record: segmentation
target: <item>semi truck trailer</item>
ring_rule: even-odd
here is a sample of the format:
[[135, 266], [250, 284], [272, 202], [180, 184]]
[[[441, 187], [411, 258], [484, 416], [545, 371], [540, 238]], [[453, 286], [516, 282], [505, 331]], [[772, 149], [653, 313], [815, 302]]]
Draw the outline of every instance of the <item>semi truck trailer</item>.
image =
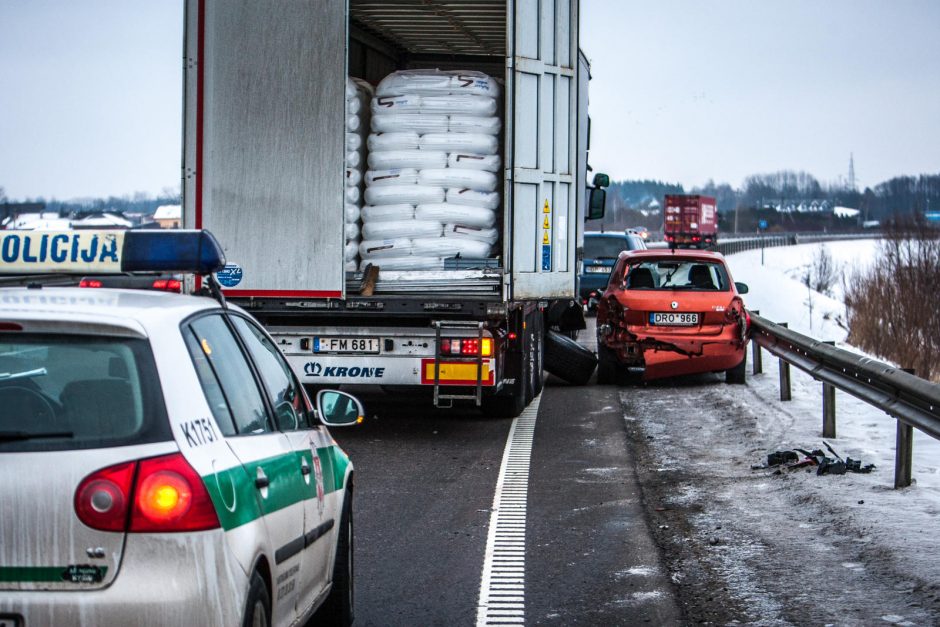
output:
[[718, 225], [717, 205], [714, 197], [695, 195], [666, 195], [664, 203], [664, 239], [671, 248], [707, 248], [717, 243]]
[[[585, 219], [603, 217], [605, 175], [598, 174], [588, 183], [588, 62], [578, 43], [578, 0], [503, 0], [396, 2], [353, 0], [288, 0], [272, 4], [245, 0], [189, 0], [186, 6], [184, 96], [183, 199], [185, 227], [209, 229], [223, 245], [228, 265], [218, 276], [226, 298], [250, 311], [266, 326], [305, 385], [355, 388], [367, 385], [412, 393], [440, 407], [471, 404], [495, 416], [517, 416], [542, 388], [545, 368], [575, 383], [585, 383], [595, 365], [594, 356], [569, 338], [585, 324], [576, 289]], [[350, 268], [344, 206], [348, 204], [346, 92], [349, 76], [374, 87], [392, 72], [415, 69], [484, 73], [499, 82], [499, 145], [497, 242], [487, 259], [450, 257], [434, 268], [388, 269], [379, 258]]]

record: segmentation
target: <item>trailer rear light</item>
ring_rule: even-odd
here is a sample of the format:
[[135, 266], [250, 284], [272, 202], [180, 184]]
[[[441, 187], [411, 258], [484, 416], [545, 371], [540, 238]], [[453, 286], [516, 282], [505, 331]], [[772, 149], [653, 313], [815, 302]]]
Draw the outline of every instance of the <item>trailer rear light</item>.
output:
[[182, 291], [182, 283], [177, 279], [155, 279], [152, 285], [152, 289], [179, 293]]
[[22, 325], [12, 322], [0, 322], [0, 331], [22, 331], [23, 329]]
[[493, 350], [493, 340], [490, 338], [483, 338], [482, 341], [478, 338], [446, 338], [441, 340], [441, 355], [464, 356], [473, 356], [480, 355], [484, 357], [492, 356]]
[[692, 241], [695, 242], [699, 242], [701, 241], [701, 237], [699, 236], [692, 236]]
[[101, 281], [96, 279], [86, 279], [88, 278], [80, 280], [79, 287], [88, 288], [100, 288], [103, 286]]

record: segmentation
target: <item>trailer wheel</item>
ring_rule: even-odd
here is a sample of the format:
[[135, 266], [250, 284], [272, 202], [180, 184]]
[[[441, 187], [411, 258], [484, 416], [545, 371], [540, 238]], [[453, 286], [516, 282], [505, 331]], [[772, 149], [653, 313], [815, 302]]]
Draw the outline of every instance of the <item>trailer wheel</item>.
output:
[[594, 353], [563, 334], [550, 330], [545, 336], [545, 369], [554, 375], [574, 385], [583, 385], [588, 382], [597, 364], [597, 358]]

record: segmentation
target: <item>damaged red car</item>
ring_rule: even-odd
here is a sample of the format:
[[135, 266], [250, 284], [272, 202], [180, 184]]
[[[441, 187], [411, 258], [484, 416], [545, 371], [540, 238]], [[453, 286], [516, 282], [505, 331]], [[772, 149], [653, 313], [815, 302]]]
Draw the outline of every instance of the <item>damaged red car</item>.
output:
[[597, 319], [598, 383], [616, 383], [633, 376], [647, 380], [706, 372], [725, 372], [727, 383], [745, 383], [746, 349], [750, 328], [750, 319], [741, 297], [749, 289], [744, 283], [734, 283], [723, 256], [715, 251], [663, 250], [622, 251], [610, 275], [607, 287], [598, 305]]

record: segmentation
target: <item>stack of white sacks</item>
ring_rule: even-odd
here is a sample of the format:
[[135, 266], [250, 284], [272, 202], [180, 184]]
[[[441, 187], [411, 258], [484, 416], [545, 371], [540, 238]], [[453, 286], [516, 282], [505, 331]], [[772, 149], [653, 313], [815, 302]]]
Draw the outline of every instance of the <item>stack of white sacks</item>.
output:
[[497, 216], [500, 200], [498, 174], [501, 166], [498, 135], [501, 129], [497, 100], [500, 86], [484, 73], [430, 70], [412, 70], [392, 73], [378, 84], [371, 106], [371, 134], [368, 138], [368, 170], [365, 176], [365, 205], [362, 209], [361, 269], [371, 263], [387, 270], [434, 270], [443, 268], [445, 258], [482, 259], [490, 256], [498, 239]]
[[366, 139], [369, 133], [370, 103], [372, 96], [372, 87], [366, 82], [357, 78], [348, 78], [346, 88], [346, 123], [345, 146], [346, 151], [345, 227], [345, 259], [346, 271], [354, 271], [358, 268], [359, 246], [361, 239], [361, 228], [360, 224], [364, 175], [366, 164]]

